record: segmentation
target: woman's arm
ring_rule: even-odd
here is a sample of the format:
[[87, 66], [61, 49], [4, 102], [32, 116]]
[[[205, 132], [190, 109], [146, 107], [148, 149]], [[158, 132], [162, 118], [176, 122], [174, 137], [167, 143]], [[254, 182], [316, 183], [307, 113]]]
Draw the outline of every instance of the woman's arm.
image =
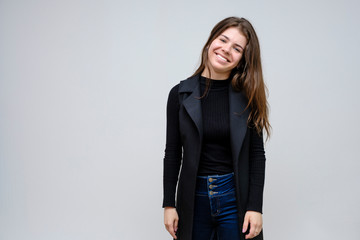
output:
[[163, 172], [163, 188], [164, 192], [163, 207], [175, 207], [175, 195], [178, 178], [179, 171], [181, 163], [182, 155], [182, 148], [180, 136], [179, 125], [179, 101], [178, 92], [179, 84], [172, 88], [170, 92], [168, 97], [167, 108], [167, 120], [166, 141], [164, 161]]
[[250, 131], [250, 149], [249, 155], [250, 167], [249, 192], [247, 210], [244, 219], [242, 232], [245, 233], [248, 229], [250, 227], [249, 233], [245, 237], [246, 239], [250, 239], [256, 236], [261, 232], [263, 223], [262, 218], [262, 211], [263, 195], [265, 171], [265, 154], [263, 140], [263, 134], [258, 134], [255, 128], [253, 126], [249, 129]]
[[177, 239], [176, 233], [178, 225], [179, 218], [175, 206], [175, 195], [178, 178], [179, 171], [181, 163], [182, 155], [182, 148], [180, 136], [179, 125], [179, 102], [178, 91], [179, 85], [172, 88], [169, 94], [167, 105], [167, 119], [166, 142], [163, 171], [163, 179], [164, 197], [163, 201], [164, 215], [164, 224], [167, 230], [171, 235], [175, 239]]
[[266, 161], [264, 148], [263, 137], [262, 131], [259, 135], [255, 128], [251, 126], [250, 131], [250, 148], [249, 152], [250, 170], [249, 188], [249, 192], [247, 208], [248, 211], [254, 211], [262, 213], [263, 198], [263, 194], [265, 175], [265, 161]]

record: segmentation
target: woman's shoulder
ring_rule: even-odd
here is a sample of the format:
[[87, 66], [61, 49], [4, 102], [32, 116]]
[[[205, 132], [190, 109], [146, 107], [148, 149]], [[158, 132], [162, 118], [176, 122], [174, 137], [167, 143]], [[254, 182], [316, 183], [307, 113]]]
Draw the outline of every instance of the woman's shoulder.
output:
[[177, 95], [178, 93], [179, 88], [180, 84], [179, 82], [178, 84], [177, 84], [171, 88], [170, 92], [168, 93], [171, 95]]
[[179, 105], [179, 93], [178, 95], [179, 84], [176, 84], [176, 85], [172, 87], [168, 95], [168, 108], [177, 108]]
[[179, 92], [186, 91], [189, 89], [192, 89], [197, 83], [198, 85], [199, 78], [198, 80], [199, 76], [197, 75], [193, 76], [191, 76], [185, 79], [179, 81], [176, 85], [172, 87], [169, 93], [169, 95], [174, 96], [174, 95], [178, 95]]
[[195, 74], [185, 79], [180, 81], [179, 86], [179, 92], [186, 92], [191, 91], [199, 85], [200, 75], [201, 74]]

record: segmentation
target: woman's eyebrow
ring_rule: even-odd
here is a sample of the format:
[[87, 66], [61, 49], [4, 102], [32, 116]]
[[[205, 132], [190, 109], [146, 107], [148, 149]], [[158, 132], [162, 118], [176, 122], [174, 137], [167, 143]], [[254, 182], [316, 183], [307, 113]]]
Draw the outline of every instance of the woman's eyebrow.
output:
[[[236, 45], [242, 49], [243, 50], [245, 49], [239, 44], [235, 43], [235, 45]], [[225, 36], [227, 35], [222, 34], [221, 36], [225, 37], [227, 40], [230, 40], [229, 37]]]

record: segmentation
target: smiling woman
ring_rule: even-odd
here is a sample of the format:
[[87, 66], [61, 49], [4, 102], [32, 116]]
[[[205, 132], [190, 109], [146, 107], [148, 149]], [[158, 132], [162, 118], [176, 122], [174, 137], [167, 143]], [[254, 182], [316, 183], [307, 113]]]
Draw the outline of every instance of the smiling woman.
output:
[[164, 224], [173, 238], [183, 240], [207, 240], [211, 239], [228, 240], [253, 238], [257, 240], [263, 239], [262, 222], [262, 209], [265, 166], [265, 155], [263, 141], [263, 129], [269, 137], [270, 125], [268, 119], [268, 109], [262, 73], [259, 42], [254, 29], [248, 20], [243, 18], [229, 17], [218, 23], [213, 29], [203, 49], [200, 66], [191, 77], [182, 81], [170, 90], [167, 106], [167, 130], [164, 163]]
[[232, 27], [227, 29], [212, 42], [208, 50], [208, 61], [209, 65], [206, 69], [204, 73], [204, 77], [210, 78], [210, 76], [215, 79], [227, 79], [234, 68], [238, 65], [243, 54], [243, 50], [247, 43], [246, 37], [235, 27]]

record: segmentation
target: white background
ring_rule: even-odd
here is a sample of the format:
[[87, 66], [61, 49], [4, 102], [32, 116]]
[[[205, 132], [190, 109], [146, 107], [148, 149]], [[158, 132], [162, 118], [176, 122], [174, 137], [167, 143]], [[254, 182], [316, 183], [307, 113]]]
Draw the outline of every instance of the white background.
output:
[[172, 1], [164, 0], [122, 1], [66, 0], [50, 1], [0, 0], [0, 240], [94, 240], [171, 239], [163, 227], [162, 192], [162, 165], [165, 143], [165, 112], [168, 93], [172, 86], [191, 75], [199, 62], [200, 52], [213, 26], [225, 17], [234, 16], [244, 17], [251, 21], [257, 31], [261, 45], [265, 80], [269, 88], [270, 118], [273, 129], [272, 138], [266, 144], [267, 167], [264, 200], [264, 232], [266, 240], [341, 239], [357, 239], [360, 235], [360, 191], [359, 126], [360, 118], [359, 77], [360, 31], [359, 2], [354, 0], [336, 1], [331, 0], [311, 1], [238, 1]]

